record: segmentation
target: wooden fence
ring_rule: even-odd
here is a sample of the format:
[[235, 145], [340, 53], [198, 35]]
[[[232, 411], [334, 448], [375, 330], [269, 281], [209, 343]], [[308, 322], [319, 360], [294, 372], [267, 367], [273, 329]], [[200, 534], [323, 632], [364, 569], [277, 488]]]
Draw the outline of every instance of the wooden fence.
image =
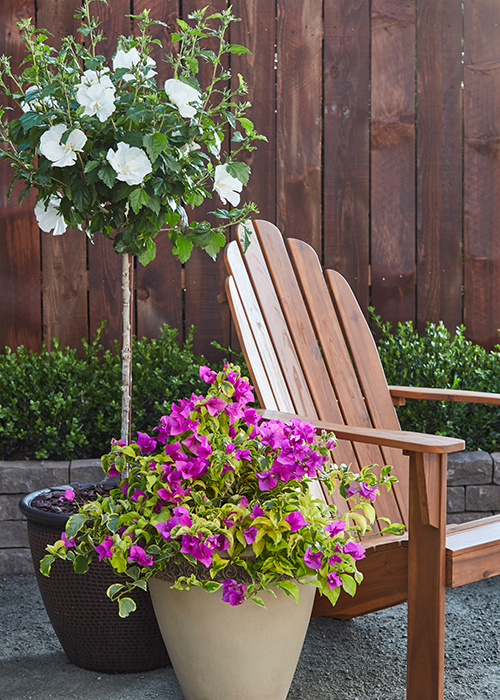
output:
[[[385, 321], [413, 320], [421, 330], [427, 321], [443, 320], [451, 331], [463, 321], [469, 338], [490, 348], [497, 342], [500, 317], [500, 2], [495, 0], [248, 0], [232, 0], [233, 10], [242, 21], [232, 26], [231, 40], [248, 46], [253, 54], [231, 57], [231, 73], [243, 72], [250, 84], [251, 117], [268, 139], [247, 159], [253, 170], [246, 196], [257, 203], [261, 217], [275, 222], [287, 235], [305, 239], [315, 247], [325, 265], [343, 272], [353, 287], [364, 310], [371, 303]], [[119, 336], [119, 260], [103, 237], [88, 246], [82, 233], [71, 231], [58, 238], [38, 233], [31, 198], [19, 208], [16, 198], [6, 199], [10, 176], [8, 165], [3, 165], [0, 176], [0, 347], [22, 344], [35, 349], [55, 335], [64, 344], [78, 346], [80, 338], [94, 333], [102, 317], [108, 320], [104, 344]], [[196, 249], [184, 269], [171, 256], [168, 241], [160, 236], [156, 261], [137, 271], [137, 334], [155, 337], [161, 324], [196, 326], [196, 349], [212, 356], [210, 341], [233, 342], [228, 310], [216, 303], [225, 279], [222, 255], [216, 264], [202, 251]], [[1, 0], [0, 53], [21, 57], [16, 21], [29, 14], [54, 34], [56, 42], [75, 27], [73, 0]], [[97, 8], [109, 40], [131, 29], [126, 15], [150, 6], [153, 16], [172, 24], [175, 18], [207, 4], [208, 0], [114, 0]], [[210, 0], [210, 10], [218, 11], [228, 6], [226, 0]]]

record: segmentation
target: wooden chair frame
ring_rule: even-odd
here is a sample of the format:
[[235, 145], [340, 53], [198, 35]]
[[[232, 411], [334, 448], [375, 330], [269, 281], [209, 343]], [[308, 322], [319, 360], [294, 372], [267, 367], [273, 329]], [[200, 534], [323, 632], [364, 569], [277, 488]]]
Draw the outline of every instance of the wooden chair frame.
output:
[[465, 449], [463, 440], [401, 431], [393, 405], [404, 403], [405, 398], [463, 401], [500, 405], [500, 395], [475, 392], [407, 387], [388, 387], [368, 325], [346, 281], [332, 269], [324, 273], [313, 249], [298, 239], [287, 239], [288, 253], [279, 230], [267, 221], [254, 221], [251, 247], [243, 257], [235, 240], [226, 247], [225, 260], [229, 275], [221, 301], [228, 301], [254, 386], [266, 419], [289, 419], [298, 415], [312, 422], [318, 430], [334, 430], [339, 440], [337, 461], [375, 463], [374, 454], [386, 463], [393, 464], [400, 483], [390, 498], [379, 497], [380, 514], [407, 524], [408, 538], [377, 536], [361, 566], [365, 578], [353, 600], [342, 594], [336, 607], [319, 598], [313, 614], [327, 614], [346, 619], [408, 600], [407, 700], [443, 700], [444, 677], [444, 631], [445, 585], [456, 586], [500, 573], [500, 515], [463, 525], [446, 526], [446, 483], [447, 453]]

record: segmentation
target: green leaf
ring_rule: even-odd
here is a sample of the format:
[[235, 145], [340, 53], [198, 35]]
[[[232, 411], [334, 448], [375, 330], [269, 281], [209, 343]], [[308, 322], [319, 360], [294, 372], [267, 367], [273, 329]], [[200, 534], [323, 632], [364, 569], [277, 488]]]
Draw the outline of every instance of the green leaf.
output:
[[247, 164], [237, 161], [227, 165], [227, 170], [229, 174], [239, 180], [245, 186], [247, 185], [250, 173], [250, 168]]
[[247, 53], [252, 53], [249, 49], [241, 45], [233, 44], [226, 46], [226, 52], [227, 52], [239, 55]]
[[100, 161], [96, 160], [92, 160], [88, 162], [87, 162], [84, 169], [84, 172], [87, 173], [93, 170], [100, 165]]
[[110, 188], [112, 188], [116, 180], [116, 173], [114, 169], [109, 165], [105, 165], [98, 170], [98, 175], [101, 180], [105, 184]]
[[56, 557], [51, 555], [47, 555], [43, 557], [43, 558], [40, 562], [40, 570], [43, 575], [48, 576], [49, 576], [52, 563], [55, 561]]
[[160, 132], [156, 132], [154, 135], [149, 134], [144, 136], [143, 140], [143, 144], [146, 149], [148, 155], [151, 162], [154, 163], [162, 152], [168, 148], [168, 140], [166, 136]]
[[107, 590], [107, 596], [111, 599], [126, 586], [122, 585], [124, 584], [115, 583], [110, 586]]
[[149, 196], [146, 191], [142, 187], [138, 187], [130, 194], [128, 198], [132, 208], [135, 214], [138, 214], [143, 205], [147, 204], [149, 200]]
[[68, 538], [74, 537], [77, 533], [84, 525], [88, 519], [88, 515], [84, 514], [77, 513], [69, 518], [67, 523], [65, 532]]
[[147, 591], [147, 582], [144, 580], [136, 580], [134, 584], [134, 587], [137, 587], [145, 591]]
[[172, 253], [178, 257], [181, 263], [185, 263], [190, 257], [193, 247], [193, 243], [185, 238], [185, 237], [181, 235], [177, 237]]
[[154, 260], [156, 256], [156, 245], [154, 241], [149, 237], [145, 242], [145, 243], [139, 254], [138, 258], [141, 265], [146, 266], [150, 262]]
[[350, 575], [346, 574], [339, 574], [342, 581], [342, 587], [350, 596], [354, 596], [356, 592], [356, 584], [354, 580]]
[[75, 573], [82, 574], [87, 572], [89, 567], [89, 562], [87, 557], [83, 555], [78, 555], [74, 562], [74, 569]]
[[40, 125], [41, 123], [45, 121], [45, 115], [35, 111], [28, 111], [19, 117], [19, 122], [21, 123], [24, 133], [27, 133], [31, 127]]
[[203, 582], [203, 589], [210, 593], [215, 592], [221, 588], [221, 584], [215, 581], [205, 581], [207, 582]]
[[123, 618], [128, 617], [130, 613], [136, 611], [136, 603], [130, 598], [122, 598], [118, 600], [119, 604], [119, 616]]
[[260, 597], [255, 595], [256, 596], [252, 596], [251, 599], [253, 602], [261, 607], [266, 608], [266, 607], [263, 601]]
[[254, 129], [254, 125], [249, 119], [245, 118], [238, 118], [238, 120], [243, 128], [247, 134], [251, 133]]
[[296, 583], [292, 581], [279, 581], [275, 585], [285, 592], [286, 595], [293, 597], [297, 604], [299, 604], [299, 589]]

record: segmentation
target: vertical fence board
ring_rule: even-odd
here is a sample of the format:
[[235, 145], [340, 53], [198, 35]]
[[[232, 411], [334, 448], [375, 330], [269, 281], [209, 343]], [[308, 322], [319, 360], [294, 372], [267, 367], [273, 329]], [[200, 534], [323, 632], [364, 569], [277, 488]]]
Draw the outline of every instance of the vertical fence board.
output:
[[[226, 276], [222, 253], [214, 262], [203, 249], [194, 248], [191, 257], [185, 266], [185, 283], [186, 287], [185, 304], [185, 319], [187, 328], [193, 324], [196, 328], [193, 345], [194, 353], [204, 353], [209, 360], [220, 360], [222, 355], [209, 344], [215, 340], [226, 345], [230, 343], [230, 328], [229, 307], [220, 305], [217, 300], [217, 296], [224, 288], [224, 280]], [[206, 214], [215, 206], [220, 206], [220, 201], [214, 192], [213, 198], [190, 213], [190, 218], [214, 221]], [[207, 6], [207, 0], [183, 0], [182, 7], [184, 20], [191, 11]], [[227, 0], [212, 0], [208, 5], [207, 15], [227, 8], [228, 4]], [[206, 85], [210, 75], [209, 66], [203, 65], [198, 76], [202, 85]], [[221, 150], [228, 150], [229, 144], [224, 143]]]
[[325, 29], [324, 70], [324, 156], [323, 161], [324, 183], [324, 267], [335, 269], [347, 278], [365, 312], [369, 302], [369, 124], [370, 4], [368, 0], [326, 0], [324, 21]]
[[371, 103], [372, 115], [371, 148], [371, 239], [372, 303], [384, 320], [395, 321], [415, 318], [415, 175], [414, 171], [415, 65], [415, 0], [372, 0], [372, 28]]
[[[34, 197], [29, 195], [19, 208], [18, 196], [22, 186], [16, 186], [9, 200], [7, 195], [12, 177], [14, 173], [9, 162], [3, 160], [0, 165], [0, 348], [8, 346], [14, 349], [21, 344], [32, 350], [38, 350], [41, 342], [41, 300], [39, 230], [33, 213]], [[0, 53], [12, 57], [13, 65], [17, 71], [20, 62], [24, 56], [23, 45], [19, 39], [19, 31], [15, 22], [34, 14], [34, 2], [18, 0], [3, 0], [0, 6]], [[8, 100], [3, 100], [1, 104], [8, 107]]]
[[322, 238], [321, 152], [322, 146], [321, 120], [322, 68], [322, 0], [278, 0], [277, 59], [277, 223], [286, 237], [295, 237], [308, 241], [321, 256]]
[[452, 332], [462, 321], [462, 128], [462, 68], [461, 63], [462, 41], [461, 0], [427, 0], [419, 3], [417, 21], [417, 93], [418, 97], [417, 194], [417, 262], [418, 276], [417, 299], [417, 324], [419, 331], [424, 331], [427, 320], [437, 323], [441, 319]]
[[465, 95], [465, 133], [464, 156], [465, 179], [464, 204], [465, 217], [464, 238], [464, 319], [469, 339], [491, 348], [498, 341], [497, 330], [500, 326], [500, 238], [498, 234], [500, 213], [500, 4], [493, 0], [467, 0], [464, 4], [464, 42], [465, 60], [464, 73]]
[[[156, 258], [145, 267], [138, 263], [137, 268], [137, 335], [152, 338], [159, 337], [161, 327], [166, 323], [173, 328], [179, 329], [178, 340], [182, 341], [182, 267], [178, 259], [173, 256], [171, 244], [165, 231], [160, 231], [156, 239], [157, 249]], [[169, 24], [169, 32], [173, 31], [175, 21], [179, 15], [179, 0], [134, 0], [134, 14], [138, 14], [144, 9], [150, 8], [150, 17]], [[162, 42], [163, 49], [153, 44], [151, 55], [157, 64], [157, 74], [156, 79], [158, 86], [162, 88], [166, 79], [171, 76], [171, 68], [164, 61], [164, 54], [173, 48], [169, 42], [167, 30], [160, 26], [152, 26], [151, 35]]]
[[[88, 317], [88, 301], [87, 296], [88, 284], [86, 250], [86, 238], [84, 232], [68, 229], [63, 235], [55, 237], [50, 233], [42, 233], [41, 241], [42, 253], [43, 333], [43, 337], [49, 350], [52, 346], [52, 338], [57, 337], [62, 345], [80, 348], [82, 338], [87, 338], [89, 330]], [[58, 0], [37, 0], [37, 27], [46, 28], [53, 34], [50, 43], [56, 48], [60, 46], [62, 37], [70, 33], [75, 34], [79, 22], [73, 17], [80, 4], [77, 0], [66, 1]]]
[[276, 84], [275, 55], [276, 28], [274, 3], [257, 4], [243, 0], [236, 0], [232, 5], [234, 14], [242, 20], [231, 26], [231, 42], [245, 46], [253, 53], [231, 56], [231, 70], [233, 77], [233, 86], [236, 82], [238, 73], [242, 74], [249, 86], [248, 99], [252, 106], [247, 111], [246, 116], [254, 123], [256, 130], [267, 137], [267, 141], [256, 141], [257, 149], [248, 154], [244, 160], [251, 166], [251, 175], [248, 185], [243, 191], [242, 200], [255, 202], [259, 210], [259, 217], [274, 222], [276, 215], [276, 130], [275, 97]]
[[[121, 341], [122, 324], [121, 311], [121, 256], [114, 251], [110, 240], [105, 238], [101, 233], [96, 233], [93, 244], [88, 244], [88, 285], [89, 327], [90, 337], [94, 336], [102, 319], [107, 323], [102, 332], [100, 341], [104, 348], [113, 349], [115, 340]], [[126, 0], [114, 0], [112, 5], [94, 5], [93, 10], [100, 19], [100, 27], [104, 35], [104, 40], [97, 46], [97, 50], [105, 56], [109, 67], [112, 68], [112, 56], [115, 50], [117, 37], [122, 34], [128, 36], [131, 29], [131, 20], [125, 15], [130, 14], [130, 3]]]

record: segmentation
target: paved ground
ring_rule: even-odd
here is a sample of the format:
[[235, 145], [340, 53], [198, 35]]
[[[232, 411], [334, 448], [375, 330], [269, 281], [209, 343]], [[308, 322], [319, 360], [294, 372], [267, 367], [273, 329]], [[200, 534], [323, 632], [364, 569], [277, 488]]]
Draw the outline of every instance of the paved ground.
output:
[[[9, 576], [0, 579], [0, 700], [153, 700], [184, 700], [172, 668], [138, 674], [108, 675], [80, 669], [69, 662], [52, 630], [41, 601], [34, 576]], [[403, 700], [405, 696], [405, 623], [406, 609], [403, 605], [350, 621], [339, 621], [328, 618], [315, 618], [311, 623], [288, 700]], [[447, 592], [445, 699], [450, 700], [498, 700], [500, 696], [500, 576]]]

